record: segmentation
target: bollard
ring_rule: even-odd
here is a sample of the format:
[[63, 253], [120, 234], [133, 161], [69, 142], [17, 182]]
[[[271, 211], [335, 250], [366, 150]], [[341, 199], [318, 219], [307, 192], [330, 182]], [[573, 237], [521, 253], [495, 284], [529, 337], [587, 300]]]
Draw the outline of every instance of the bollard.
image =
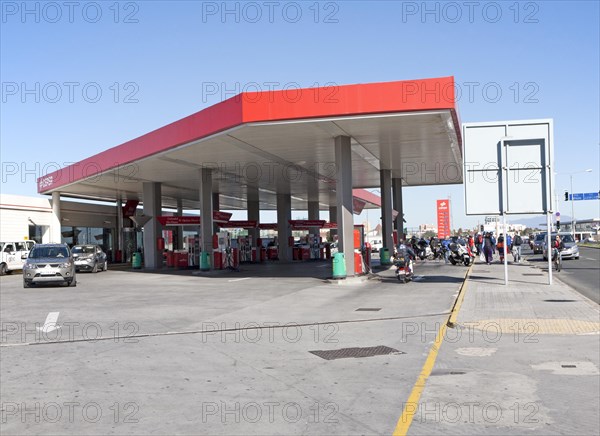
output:
[[210, 253], [206, 251], [202, 251], [204, 252], [201, 252], [200, 263], [200, 270], [203, 271], [209, 271], [210, 269], [210, 259], [209, 257]]
[[345, 257], [343, 253], [335, 253], [333, 257], [333, 279], [339, 279], [346, 278], [347, 273], [346, 270]]
[[391, 265], [391, 263], [390, 252], [388, 248], [381, 248], [380, 251], [380, 264], [383, 266], [387, 265]]
[[141, 269], [141, 254], [137, 252], [134, 252], [132, 255], [132, 268], [135, 269]]

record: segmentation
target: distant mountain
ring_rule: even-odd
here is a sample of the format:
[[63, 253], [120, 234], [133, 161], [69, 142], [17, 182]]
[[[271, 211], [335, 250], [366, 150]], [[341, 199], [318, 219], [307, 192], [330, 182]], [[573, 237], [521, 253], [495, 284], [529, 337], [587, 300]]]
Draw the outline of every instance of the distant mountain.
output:
[[[509, 223], [514, 224], [522, 224], [532, 228], [541, 228], [542, 224], [546, 224], [546, 215], [540, 215], [535, 217], [515, 219], [517, 218], [510, 219], [508, 216]], [[571, 221], [571, 217], [566, 215], [561, 215], [560, 219], [561, 223], [566, 223]], [[552, 221], [554, 223], [556, 217], [553, 216]]]

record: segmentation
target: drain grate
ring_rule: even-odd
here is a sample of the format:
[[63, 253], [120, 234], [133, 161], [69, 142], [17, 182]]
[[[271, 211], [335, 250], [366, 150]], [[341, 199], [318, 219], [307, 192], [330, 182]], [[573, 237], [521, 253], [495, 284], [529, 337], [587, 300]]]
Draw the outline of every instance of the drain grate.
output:
[[326, 360], [334, 360], [348, 358], [359, 358], [395, 354], [405, 354], [407, 353], [385, 346], [376, 346], [374, 347], [366, 347], [346, 348], [335, 350], [320, 350], [308, 351], [312, 354]]
[[564, 364], [560, 366], [563, 368], [576, 368], [576, 365], [567, 365], [569, 364], [565, 365]]
[[569, 302], [575, 302], [579, 300], [560, 299], [547, 299], [542, 301], [547, 302], [562, 303]]
[[379, 311], [382, 309], [380, 308], [359, 308], [354, 311], [372, 311], [374, 312]]
[[521, 275], [528, 276], [542, 276], [545, 274], [539, 273], [524, 273]]

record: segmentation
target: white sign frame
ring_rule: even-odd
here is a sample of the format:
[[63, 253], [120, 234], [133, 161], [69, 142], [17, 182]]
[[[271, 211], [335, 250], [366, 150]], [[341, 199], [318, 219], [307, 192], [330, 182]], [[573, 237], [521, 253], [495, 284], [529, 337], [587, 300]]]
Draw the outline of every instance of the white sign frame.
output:
[[[533, 120], [507, 121], [463, 124], [463, 136], [465, 211], [466, 215], [541, 214], [552, 213], [554, 181], [553, 176], [553, 120], [549, 119]], [[523, 145], [525, 152], [519, 151], [522, 161], [509, 161], [511, 150], [517, 151], [516, 145]], [[536, 162], [527, 162], [536, 152], [533, 147], [539, 147], [540, 159]], [[531, 194], [537, 191], [539, 197], [532, 201]], [[520, 174], [519, 179], [512, 183], [515, 174]]]

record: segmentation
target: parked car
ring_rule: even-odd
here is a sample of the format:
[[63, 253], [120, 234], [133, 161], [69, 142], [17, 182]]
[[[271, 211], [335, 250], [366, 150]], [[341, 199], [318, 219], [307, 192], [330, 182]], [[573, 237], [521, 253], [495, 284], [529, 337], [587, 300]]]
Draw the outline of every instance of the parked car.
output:
[[26, 259], [29, 253], [35, 244], [35, 241], [29, 240], [24, 241], [8, 242], [0, 242], [0, 275], [10, 274], [12, 271], [21, 270]]
[[544, 241], [546, 234], [544, 233], [539, 233], [541, 234], [537, 234], [533, 243], [532, 249], [534, 254], [539, 254], [543, 253], [544, 247]]
[[61, 284], [65, 283], [69, 286], [76, 286], [76, 272], [73, 258], [67, 244], [36, 244], [30, 252], [23, 266], [23, 284], [24, 288], [28, 288], [34, 285], [47, 283], [54, 284]]
[[76, 271], [90, 271], [94, 273], [97, 273], [99, 269], [107, 272], [108, 266], [107, 256], [99, 245], [77, 245], [72, 247], [71, 251], [75, 264]]
[[[566, 249], [561, 250], [561, 255], [563, 259], [579, 259], [579, 248], [573, 237], [571, 233], [558, 233]], [[547, 238], [545, 235], [543, 254], [544, 260], [548, 260], [547, 243]], [[557, 233], [552, 233], [551, 238], [553, 243], [556, 239]]]
[[382, 240], [375, 240], [371, 241], [372, 252], [379, 252], [383, 247]]

